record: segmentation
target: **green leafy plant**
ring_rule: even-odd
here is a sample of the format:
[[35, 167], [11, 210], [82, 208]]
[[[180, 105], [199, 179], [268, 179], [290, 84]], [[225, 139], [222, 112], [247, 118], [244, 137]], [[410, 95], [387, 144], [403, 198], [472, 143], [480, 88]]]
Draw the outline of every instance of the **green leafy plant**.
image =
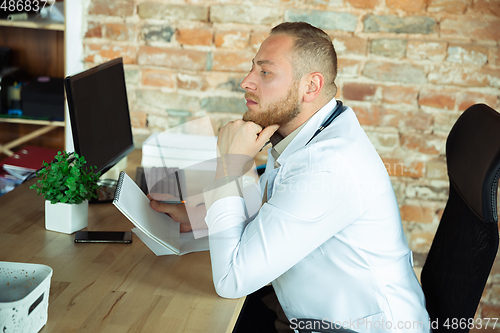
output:
[[74, 153], [73, 158], [69, 158], [71, 153], [59, 151], [55, 157], [55, 161], [50, 163], [43, 162], [44, 168], [35, 174], [41, 178], [29, 188], [36, 189], [38, 195], [42, 195], [53, 204], [58, 203], [78, 204], [85, 200], [89, 200], [93, 197], [98, 197], [96, 192], [99, 187], [97, 183], [101, 172], [96, 174], [91, 170], [96, 167], [90, 167], [90, 171], [83, 167], [86, 162], [83, 156]]

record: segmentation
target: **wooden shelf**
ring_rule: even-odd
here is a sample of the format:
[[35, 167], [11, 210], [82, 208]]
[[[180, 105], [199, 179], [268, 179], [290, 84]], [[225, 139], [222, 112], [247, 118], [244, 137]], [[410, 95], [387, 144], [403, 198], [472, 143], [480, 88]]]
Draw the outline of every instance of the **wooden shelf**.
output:
[[0, 122], [11, 123], [25, 124], [38, 125], [46, 125], [60, 127], [64, 127], [66, 122], [62, 121], [58, 121], [40, 120], [31, 119], [15, 118], [4, 118], [0, 117]]
[[[66, 22], [52, 20], [56, 6], [62, 15], [66, 15], [66, 4], [59, 0], [55, 4], [53, 0], [48, 0], [45, 8], [50, 5], [48, 16], [43, 18], [34, 12], [29, 12], [27, 20], [14, 20], [0, 19], [0, 45], [11, 50], [10, 66], [18, 68], [27, 73], [29, 77], [47, 76], [54, 78], [65, 78], [65, 48]], [[65, 120], [52, 121], [48, 120], [19, 118], [14, 116], [12, 117], [0, 117], [0, 158], [3, 153], [9, 156], [13, 153], [11, 149], [23, 144], [42, 146], [62, 150], [65, 144], [65, 130], [66, 124]], [[66, 1], [72, 4], [75, 8], [79, 9], [81, 5], [81, 0]]]
[[12, 156], [14, 153], [11, 149], [22, 144], [38, 137], [44, 134], [54, 130], [61, 127], [65, 127], [65, 123], [62, 121], [56, 121], [36, 120], [17, 118], [0, 118], [0, 123], [13, 123], [25, 125], [32, 125], [43, 126], [38, 129], [25, 134], [18, 137], [12, 141], [5, 144], [0, 144], [0, 152], [8, 156]]
[[[22, 69], [32, 77], [45, 76], [62, 79], [65, 75], [65, 52], [65, 24], [63, 23], [33, 15], [26, 20], [12, 20], [0, 19], [0, 45], [11, 49], [11, 66]], [[11, 157], [14, 147], [24, 144], [28, 144], [53, 148], [61, 150], [64, 146], [65, 130], [65, 121], [55, 121], [19, 118], [15, 117], [4, 118], [0, 116], [0, 156], [4, 154]]]
[[62, 23], [56, 21], [40, 18], [30, 18], [27, 20], [11, 21], [3, 19], [0, 19], [0, 26], [36, 29], [49, 30], [64, 31], [66, 26]]

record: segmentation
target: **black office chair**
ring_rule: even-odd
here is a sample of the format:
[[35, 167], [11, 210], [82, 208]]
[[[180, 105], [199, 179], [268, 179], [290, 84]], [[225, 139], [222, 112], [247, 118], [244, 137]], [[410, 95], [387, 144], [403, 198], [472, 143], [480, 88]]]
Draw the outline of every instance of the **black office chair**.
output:
[[498, 249], [499, 241], [497, 207], [497, 194], [500, 171], [500, 114], [485, 104], [476, 104], [467, 109], [459, 118], [451, 130], [446, 143], [446, 152], [448, 172], [450, 183], [449, 198], [421, 274], [421, 281], [431, 321], [436, 327], [433, 332], [453, 331], [467, 332], [470, 330], [460, 325], [452, 326], [453, 322], [473, 320], [478, 305]]

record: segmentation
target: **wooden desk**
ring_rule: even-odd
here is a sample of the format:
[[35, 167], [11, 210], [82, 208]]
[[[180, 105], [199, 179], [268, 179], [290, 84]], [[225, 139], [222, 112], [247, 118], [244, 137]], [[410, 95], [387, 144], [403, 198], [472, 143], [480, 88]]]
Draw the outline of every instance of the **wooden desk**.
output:
[[[208, 251], [180, 256], [155, 256], [135, 235], [132, 244], [74, 244], [74, 236], [48, 231], [44, 228], [44, 198], [36, 195], [36, 190], [28, 190], [31, 181], [0, 197], [0, 260], [44, 264], [53, 269], [49, 300], [48, 321], [41, 333], [56, 332], [66, 333], [71, 332], [166, 332], [170, 333], [181, 332], [231, 332], [243, 303], [244, 299], [231, 300], [222, 298], [217, 295], [213, 286], [210, 260]], [[134, 226], [111, 204], [89, 205], [89, 230], [129, 230]]]

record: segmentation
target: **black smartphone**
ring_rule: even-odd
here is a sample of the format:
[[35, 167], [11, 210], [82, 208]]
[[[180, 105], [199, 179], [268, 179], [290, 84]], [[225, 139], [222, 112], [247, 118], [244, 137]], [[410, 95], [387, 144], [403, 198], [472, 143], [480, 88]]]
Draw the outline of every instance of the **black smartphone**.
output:
[[117, 231], [78, 231], [75, 235], [75, 243], [127, 243], [127, 244], [132, 242], [132, 232], [128, 231], [127, 232]]

